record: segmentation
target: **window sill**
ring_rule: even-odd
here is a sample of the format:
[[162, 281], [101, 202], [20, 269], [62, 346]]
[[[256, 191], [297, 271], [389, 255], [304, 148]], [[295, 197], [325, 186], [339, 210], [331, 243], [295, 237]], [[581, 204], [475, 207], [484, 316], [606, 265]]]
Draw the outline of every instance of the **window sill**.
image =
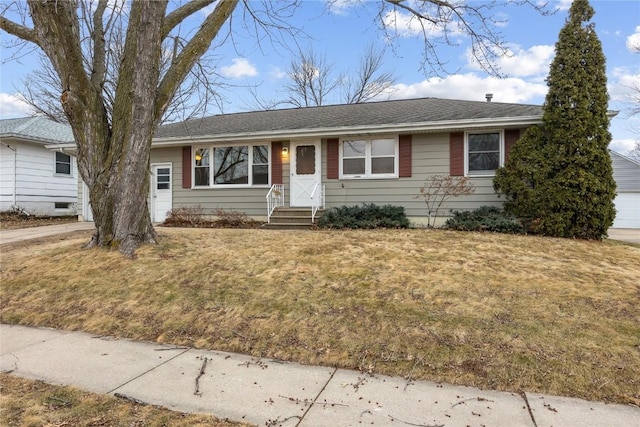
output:
[[253, 185], [241, 184], [235, 185], [227, 185], [205, 186], [192, 186], [190, 190], [206, 190], [227, 189], [268, 189], [272, 186], [267, 184]]
[[480, 173], [476, 173], [470, 174], [472, 173], [468, 173], [464, 176], [471, 178], [494, 178], [496, 174], [495, 175], [495, 170], [494, 172]]
[[339, 179], [342, 180], [386, 180], [397, 179], [400, 178], [396, 175], [374, 176], [376, 175], [368, 176], [350, 176], [346, 175], [348, 176], [340, 176]]

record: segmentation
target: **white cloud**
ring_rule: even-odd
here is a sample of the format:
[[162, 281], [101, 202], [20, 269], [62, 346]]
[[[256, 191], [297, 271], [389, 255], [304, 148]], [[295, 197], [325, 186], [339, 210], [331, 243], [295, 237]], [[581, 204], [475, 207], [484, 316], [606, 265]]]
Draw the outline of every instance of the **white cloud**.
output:
[[383, 24], [389, 31], [393, 31], [398, 37], [411, 37], [423, 35], [423, 31], [428, 37], [437, 37], [443, 35], [443, 27], [429, 22], [422, 21], [412, 14], [399, 12], [401, 11], [393, 10], [387, 12], [383, 18]]
[[[501, 72], [509, 76], [525, 77], [528, 76], [546, 76], [549, 71], [549, 67], [554, 55], [555, 50], [554, 46], [546, 45], [539, 45], [533, 46], [525, 50], [518, 45], [508, 46], [508, 53], [497, 60], [496, 64], [499, 68]], [[478, 70], [482, 70], [477, 61], [473, 60], [471, 49], [468, 49], [466, 53], [468, 65], [471, 69]]]
[[611, 101], [617, 102], [636, 103], [640, 102], [640, 69], [632, 71], [626, 67], [615, 67], [612, 74], [614, 78], [608, 86], [608, 90]]
[[496, 27], [501, 28], [507, 27], [509, 23], [509, 18], [507, 14], [505, 13], [500, 12], [496, 13], [492, 19], [495, 21], [494, 24]]
[[547, 91], [547, 84], [530, 82], [517, 78], [511, 78], [501, 79], [493, 77], [481, 77], [473, 73], [467, 73], [448, 76], [444, 78], [435, 77], [411, 84], [397, 84], [392, 87], [389, 96], [394, 99], [424, 97], [430, 97], [484, 101], [487, 93], [493, 93], [493, 102], [542, 104]]
[[562, 11], [569, 10], [573, 1], [574, 0], [560, 0], [558, 3], [556, 10]]
[[273, 80], [279, 80], [286, 77], [288, 75], [285, 71], [278, 67], [272, 67], [271, 71], [269, 73], [269, 77]]
[[33, 111], [29, 105], [23, 101], [15, 94], [4, 93], [0, 93], [0, 119], [15, 118], [29, 116], [33, 114]]
[[229, 66], [224, 66], [220, 68], [221, 73], [224, 77], [231, 78], [239, 78], [248, 76], [250, 77], [258, 75], [257, 69], [245, 58], [235, 58], [231, 60], [233, 64]]
[[629, 51], [635, 53], [640, 53], [640, 26], [635, 27], [635, 33], [629, 36], [626, 41], [626, 46]]
[[328, 0], [327, 3], [328, 10], [332, 13], [336, 15], [341, 15], [343, 16], [348, 14], [348, 10], [355, 6], [359, 4], [359, 0]]
[[626, 154], [634, 148], [637, 140], [632, 138], [627, 138], [623, 139], [614, 139], [609, 145], [609, 149], [617, 152], [622, 154]]

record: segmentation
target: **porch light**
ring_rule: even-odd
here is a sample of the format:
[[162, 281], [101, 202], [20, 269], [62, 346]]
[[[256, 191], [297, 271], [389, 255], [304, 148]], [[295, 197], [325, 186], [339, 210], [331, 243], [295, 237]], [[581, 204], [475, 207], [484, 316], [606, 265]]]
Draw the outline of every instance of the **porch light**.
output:
[[282, 154], [286, 156], [288, 153], [288, 147], [282, 147]]

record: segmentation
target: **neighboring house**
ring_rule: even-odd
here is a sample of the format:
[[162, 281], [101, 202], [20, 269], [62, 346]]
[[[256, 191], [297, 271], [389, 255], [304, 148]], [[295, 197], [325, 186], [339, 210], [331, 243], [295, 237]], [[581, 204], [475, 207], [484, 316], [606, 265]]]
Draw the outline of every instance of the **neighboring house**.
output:
[[[200, 207], [213, 215], [216, 209], [241, 211], [257, 219], [267, 219], [267, 195], [289, 207], [309, 209], [318, 204], [328, 208], [366, 203], [402, 205], [413, 224], [424, 224], [427, 220], [427, 207], [419, 192], [426, 179], [434, 175], [470, 176], [475, 191], [472, 195], [450, 199], [440, 209], [448, 217], [453, 210], [470, 210], [485, 205], [502, 206], [503, 200], [493, 191], [493, 179], [496, 169], [504, 163], [512, 146], [528, 126], [542, 123], [542, 106], [491, 102], [487, 102], [428, 98], [264, 111], [221, 115], [162, 126], [157, 130], [152, 144], [150, 208], [153, 222], [163, 222], [169, 209], [180, 207]], [[91, 219], [85, 190], [80, 196], [85, 200], [82, 213], [85, 219]]]
[[20, 118], [0, 120], [0, 211], [6, 211], [16, 207], [34, 215], [76, 215], [77, 192], [77, 169], [75, 157], [64, 149], [50, 150], [44, 146], [70, 145], [74, 140], [70, 127], [39, 117]]
[[629, 228], [640, 229], [640, 162], [612, 151], [610, 152], [612, 161], [614, 178], [617, 186], [617, 195], [614, 201], [617, 212], [615, 220], [612, 228]]

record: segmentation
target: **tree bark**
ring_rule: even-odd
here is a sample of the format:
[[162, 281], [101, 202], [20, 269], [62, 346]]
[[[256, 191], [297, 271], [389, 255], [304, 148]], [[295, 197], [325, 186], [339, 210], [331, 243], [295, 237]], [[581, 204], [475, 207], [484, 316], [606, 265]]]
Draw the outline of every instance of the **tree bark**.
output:
[[[139, 243], [154, 243], [157, 236], [152, 224], [148, 208], [150, 152], [152, 137], [158, 122], [155, 112], [155, 100], [159, 76], [162, 25], [167, 1], [132, 1], [124, 56], [121, 65], [111, 121], [109, 119], [102, 94], [102, 80], [94, 74], [90, 80], [83, 66], [76, 12], [77, 5], [73, 2], [31, 0], [29, 4], [39, 45], [50, 59], [61, 78], [64, 90], [61, 101], [77, 142], [79, 171], [88, 188], [96, 229], [88, 246], [118, 248], [124, 255], [132, 257]], [[103, 65], [94, 62], [95, 69], [100, 70]]]

